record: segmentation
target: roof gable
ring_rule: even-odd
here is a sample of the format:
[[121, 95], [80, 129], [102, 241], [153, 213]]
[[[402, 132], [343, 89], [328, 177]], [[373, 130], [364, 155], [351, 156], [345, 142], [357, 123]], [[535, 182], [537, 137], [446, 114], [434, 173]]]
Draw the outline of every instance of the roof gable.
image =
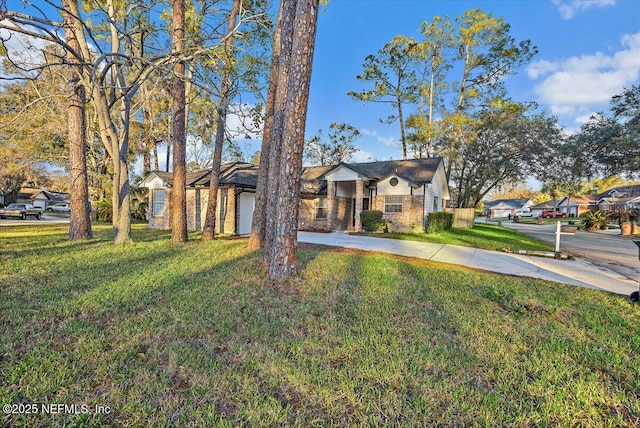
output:
[[[394, 175], [402, 178], [419, 186], [432, 181], [441, 163], [443, 162], [441, 157], [435, 157], [431, 158], [425, 158], [402, 160], [395, 160], [353, 164], [341, 163], [333, 167], [333, 170], [343, 166], [357, 173], [363, 178], [365, 177], [371, 180], [379, 180]], [[326, 175], [329, 175], [333, 171], [329, 171]]]
[[531, 203], [531, 199], [523, 198], [516, 199], [500, 199], [489, 201], [484, 204], [485, 208], [492, 208], [496, 207], [522, 209], [526, 205]]

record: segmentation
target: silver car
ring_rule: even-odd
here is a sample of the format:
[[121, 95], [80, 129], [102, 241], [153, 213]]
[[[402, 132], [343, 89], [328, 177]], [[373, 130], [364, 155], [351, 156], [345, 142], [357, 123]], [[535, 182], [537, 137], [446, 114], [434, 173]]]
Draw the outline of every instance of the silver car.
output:
[[67, 203], [57, 203], [52, 205], [51, 205], [46, 209], [47, 211], [65, 213], [70, 213], [71, 208], [69, 204]]

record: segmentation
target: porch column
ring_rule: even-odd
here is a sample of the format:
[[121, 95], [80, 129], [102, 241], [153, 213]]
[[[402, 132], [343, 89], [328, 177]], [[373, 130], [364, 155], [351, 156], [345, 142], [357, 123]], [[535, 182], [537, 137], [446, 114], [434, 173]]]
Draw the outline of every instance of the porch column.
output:
[[355, 230], [359, 232], [362, 228], [361, 220], [360, 216], [362, 211], [364, 192], [364, 183], [362, 179], [357, 179], [355, 183], [356, 192], [355, 199]]
[[336, 186], [334, 181], [327, 180], [327, 226], [329, 230], [333, 230], [334, 226], [335, 211], [335, 186]]

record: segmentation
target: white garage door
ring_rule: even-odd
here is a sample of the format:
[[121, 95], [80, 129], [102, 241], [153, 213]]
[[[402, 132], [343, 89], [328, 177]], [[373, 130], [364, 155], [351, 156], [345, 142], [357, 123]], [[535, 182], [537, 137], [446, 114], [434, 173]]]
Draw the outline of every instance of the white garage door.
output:
[[255, 199], [255, 193], [240, 193], [239, 196], [239, 205], [238, 234], [241, 235], [248, 235], [251, 231], [251, 227], [252, 223]]

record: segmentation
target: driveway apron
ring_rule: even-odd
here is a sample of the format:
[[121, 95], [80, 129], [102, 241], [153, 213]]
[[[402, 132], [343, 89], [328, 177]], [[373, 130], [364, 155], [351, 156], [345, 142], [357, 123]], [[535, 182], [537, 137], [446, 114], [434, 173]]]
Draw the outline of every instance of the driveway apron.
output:
[[387, 253], [470, 267], [496, 273], [547, 280], [567, 284], [602, 290], [618, 294], [627, 295], [638, 290], [638, 283], [630, 278], [580, 258], [573, 260], [557, 260], [550, 258], [536, 257], [444, 244], [438, 244], [351, 235], [340, 231], [328, 233], [298, 232], [298, 238], [300, 242]]

